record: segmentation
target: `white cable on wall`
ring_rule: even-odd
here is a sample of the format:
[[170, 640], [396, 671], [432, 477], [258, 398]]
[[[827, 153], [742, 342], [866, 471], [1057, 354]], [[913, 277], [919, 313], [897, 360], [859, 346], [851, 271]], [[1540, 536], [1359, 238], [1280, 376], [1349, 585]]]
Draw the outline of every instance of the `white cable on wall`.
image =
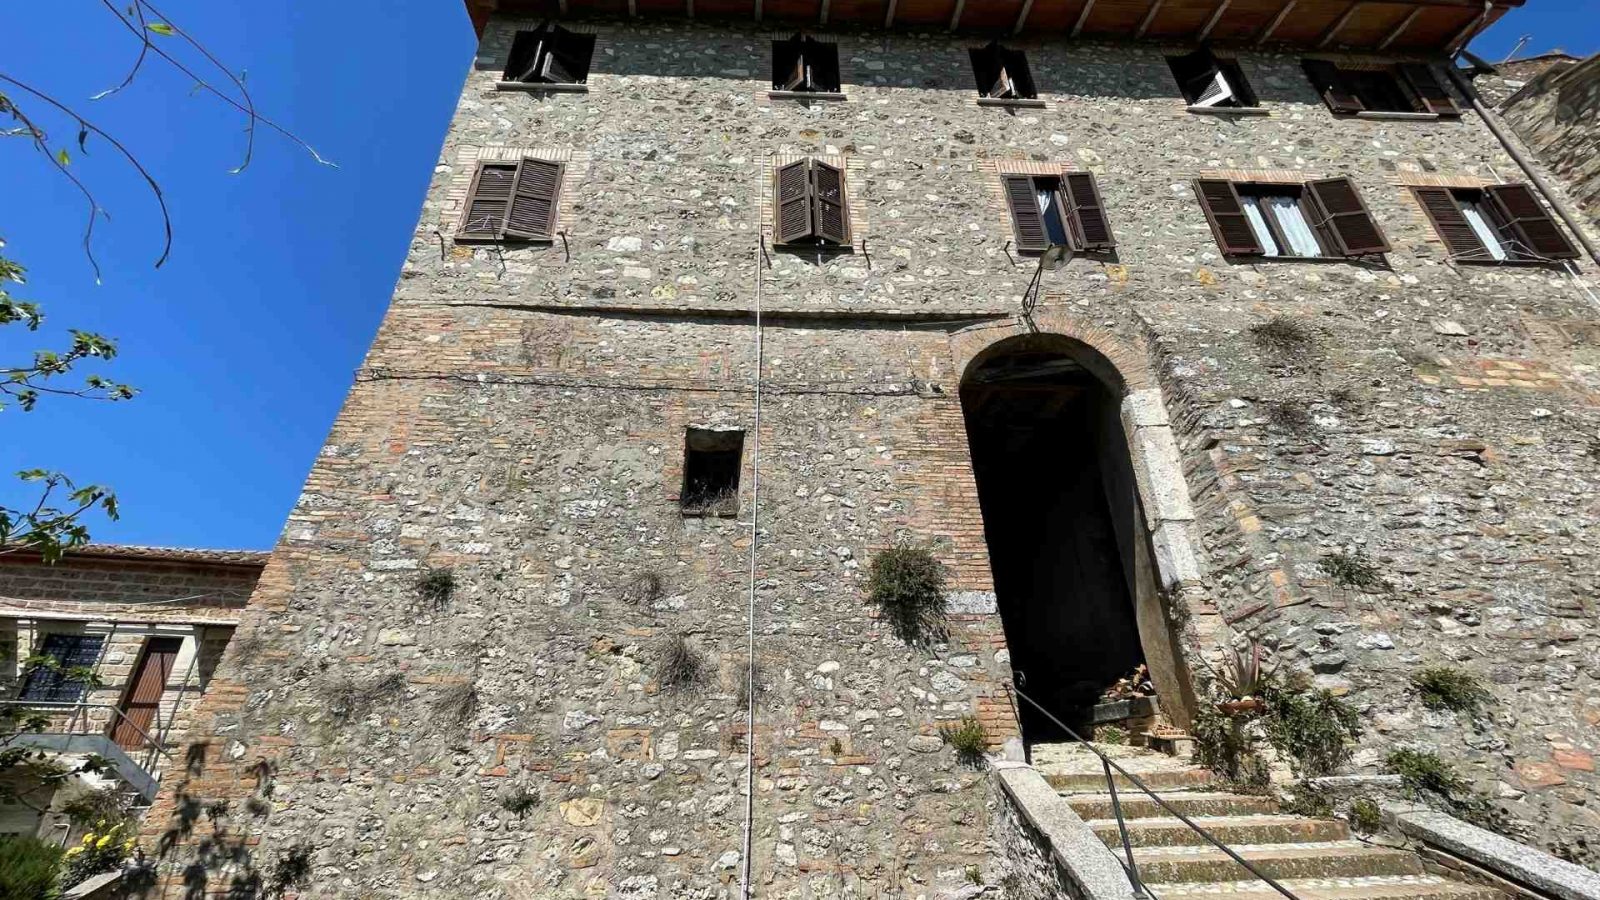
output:
[[763, 342], [761, 294], [765, 253], [764, 240], [761, 236], [761, 223], [758, 217], [757, 228], [758, 241], [755, 258], [754, 321], [755, 355], [751, 466], [749, 568], [748, 574], [746, 696], [746, 763], [745, 810], [741, 870], [741, 898], [750, 900], [752, 883], [753, 829], [755, 774], [755, 749], [756, 665], [755, 646], [756, 578], [759, 537], [760, 438], [762, 403]]

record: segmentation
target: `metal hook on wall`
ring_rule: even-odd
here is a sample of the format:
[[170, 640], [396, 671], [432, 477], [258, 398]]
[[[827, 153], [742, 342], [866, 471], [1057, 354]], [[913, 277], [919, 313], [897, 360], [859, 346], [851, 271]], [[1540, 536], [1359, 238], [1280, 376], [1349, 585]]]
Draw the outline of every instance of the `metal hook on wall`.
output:
[[563, 246], [566, 262], [570, 262], [570, 247], [568, 243], [567, 233], [564, 229], [557, 232], [561, 239]]

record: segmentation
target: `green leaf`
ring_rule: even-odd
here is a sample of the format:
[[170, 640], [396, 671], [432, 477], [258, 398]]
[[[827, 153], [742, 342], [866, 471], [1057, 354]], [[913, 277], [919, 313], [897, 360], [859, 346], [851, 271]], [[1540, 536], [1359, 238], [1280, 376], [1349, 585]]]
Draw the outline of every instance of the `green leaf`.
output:
[[168, 23], [155, 22], [146, 24], [146, 28], [150, 31], [163, 36], [174, 36], [176, 33], [176, 29]]
[[71, 161], [68, 151], [64, 148], [58, 150], [57, 159], [61, 166], [68, 166]]

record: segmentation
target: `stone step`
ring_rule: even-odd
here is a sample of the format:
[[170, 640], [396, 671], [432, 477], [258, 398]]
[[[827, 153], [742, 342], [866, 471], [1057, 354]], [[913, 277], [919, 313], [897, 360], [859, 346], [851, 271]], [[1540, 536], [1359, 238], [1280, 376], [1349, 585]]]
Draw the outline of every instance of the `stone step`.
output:
[[[1242, 816], [1192, 816], [1191, 820], [1227, 846], [1281, 844], [1341, 841], [1349, 837], [1348, 825], [1340, 820], [1311, 818], [1289, 815], [1246, 815]], [[1212, 846], [1201, 834], [1174, 817], [1127, 820], [1128, 841], [1135, 847]], [[1121, 838], [1116, 819], [1090, 819], [1085, 823], [1110, 847], [1120, 847]]]
[[[1234, 845], [1232, 849], [1266, 875], [1275, 879], [1418, 875], [1424, 872], [1419, 858], [1411, 852], [1368, 846], [1356, 840], [1290, 844]], [[1252, 878], [1250, 872], [1216, 848], [1207, 846], [1163, 846], [1135, 849], [1134, 855], [1141, 878], [1151, 883], [1240, 881]], [[1118, 845], [1111, 850], [1120, 857], [1122, 852]]]
[[[1272, 814], [1277, 813], [1277, 804], [1268, 797], [1220, 792], [1192, 791], [1181, 791], [1161, 796], [1164, 801], [1186, 816], [1216, 816]], [[1063, 794], [1070, 806], [1084, 819], [1110, 819], [1115, 817], [1110, 795], [1106, 793], [1085, 793], [1081, 794]], [[1168, 812], [1147, 795], [1135, 790], [1131, 794], [1119, 791], [1118, 797], [1125, 819], [1133, 819], [1171, 816]]]
[[[1135, 773], [1140, 780], [1152, 790], [1162, 793], [1170, 791], [1201, 790], [1215, 784], [1216, 776], [1209, 771], [1191, 768], [1160, 770]], [[1103, 771], [1063, 771], [1040, 767], [1040, 772], [1049, 784], [1063, 794], [1098, 794], [1106, 791], [1106, 781]], [[1119, 795], [1124, 789], [1145, 797], [1124, 775], [1117, 773], [1115, 777]]]
[[[1405, 875], [1343, 878], [1291, 879], [1279, 882], [1288, 890], [1304, 900], [1506, 900], [1504, 895], [1492, 888], [1452, 881], [1433, 875]], [[1176, 883], [1163, 885], [1159, 893], [1161, 900], [1285, 900], [1282, 896], [1256, 879], [1248, 881], [1201, 883]]]

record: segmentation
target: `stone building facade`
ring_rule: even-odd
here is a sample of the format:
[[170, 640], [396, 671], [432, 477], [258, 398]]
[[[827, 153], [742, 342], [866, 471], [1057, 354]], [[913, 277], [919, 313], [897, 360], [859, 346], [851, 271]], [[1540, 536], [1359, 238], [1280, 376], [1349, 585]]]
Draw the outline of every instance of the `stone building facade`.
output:
[[[1305, 19], [1299, 47], [1239, 40], [1245, 26], [1181, 3], [1140, 41], [1026, 32], [1005, 42], [1025, 52], [1038, 97], [997, 103], [979, 97], [971, 53], [990, 41], [930, 25], [812, 32], [838, 48], [839, 90], [814, 99], [775, 93], [771, 53], [795, 26], [659, 18], [562, 20], [595, 42], [584, 85], [562, 90], [503, 84], [517, 34], [542, 18], [477, 5], [482, 32], [390, 309], [240, 625], [252, 654], [228, 652], [201, 709], [186, 777], [168, 782], [146, 830], [167, 878], [218, 893], [288, 872], [314, 897], [739, 897], [748, 820], [752, 895], [767, 897], [942, 897], [970, 889], [967, 868], [988, 866], [989, 789], [940, 739], [939, 728], [975, 716], [999, 753], [1026, 728], [986, 529], [1028, 506], [1015, 498], [985, 510], [968, 441], [976, 388], [1020, 356], [1054, 367], [1085, 406], [1071, 471], [1097, 471], [1111, 511], [1096, 521], [1126, 560], [1124, 602], [1169, 714], [1180, 720], [1204, 692], [1209, 653], [1247, 632], [1358, 705], [1369, 728], [1357, 763], [1369, 771], [1401, 743], [1436, 747], [1501, 802], [1535, 843], [1598, 833], [1592, 753], [1600, 720], [1595, 612], [1597, 284], [1593, 260], [1478, 266], [1441, 242], [1413, 188], [1469, 190], [1526, 179], [1476, 115], [1335, 116], [1306, 77], [1306, 56], [1358, 69], [1439, 60], [1448, 39], [1408, 45], [1386, 21], [1320, 49], [1312, 46], [1340, 15]], [[1391, 247], [1382, 256], [1311, 260], [1225, 257], [1195, 191], [1197, 178], [1284, 185], [1349, 176]], [[1117, 245], [1049, 267], [1018, 249], [1005, 176], [1056, 177], [1092, 172]], [[951, 573], [948, 639], [908, 646], [864, 598], [873, 554], [900, 543], [931, 547]], [[548, 241], [498, 243], [460, 239], [481, 163], [561, 165]], [[844, 171], [847, 247], [779, 247], [772, 230], [776, 170], [812, 156]], [[1167, 59], [1189, 53], [1202, 26], [1223, 41], [1261, 104], [1241, 111], [1191, 109]], [[736, 509], [684, 515], [693, 434], [742, 432]], [[1496, 698], [1478, 718], [1424, 711], [1408, 684], [1414, 670], [1444, 662], [1477, 674]], [[659, 648], [681, 637], [702, 665], [691, 685], [663, 682]], [[1366, 591], [1330, 583], [1321, 562], [1334, 553], [1372, 561]], [[1058, 633], [1060, 656], [1090, 653], [1099, 634]], [[1048, 455], [1028, 459], [1044, 485], [1063, 480]]]
[[1517, 86], [1499, 106], [1505, 118], [1525, 144], [1566, 183], [1579, 209], [1594, 223], [1600, 223], [1600, 161], [1593, 149], [1600, 141], [1600, 53], [1583, 60], [1550, 53], [1542, 58], [1499, 66], [1501, 83]]
[[[0, 687], [8, 713], [47, 715], [41, 734], [7, 738], [10, 746], [29, 743], [63, 761], [93, 753], [112, 758], [114, 765], [103, 778], [75, 779], [69, 788], [42, 788], [19, 782], [20, 801], [0, 806], [0, 833], [34, 833], [51, 840], [68, 837], [73, 825], [59, 810], [84, 790], [106, 790], [126, 794], [133, 807], [147, 806], [155, 786], [187, 739], [190, 719], [218, 663], [264, 563], [265, 553], [93, 545], [72, 551], [54, 564], [19, 550], [0, 555]], [[66, 676], [78, 666], [92, 671], [98, 681], [88, 685]]]

